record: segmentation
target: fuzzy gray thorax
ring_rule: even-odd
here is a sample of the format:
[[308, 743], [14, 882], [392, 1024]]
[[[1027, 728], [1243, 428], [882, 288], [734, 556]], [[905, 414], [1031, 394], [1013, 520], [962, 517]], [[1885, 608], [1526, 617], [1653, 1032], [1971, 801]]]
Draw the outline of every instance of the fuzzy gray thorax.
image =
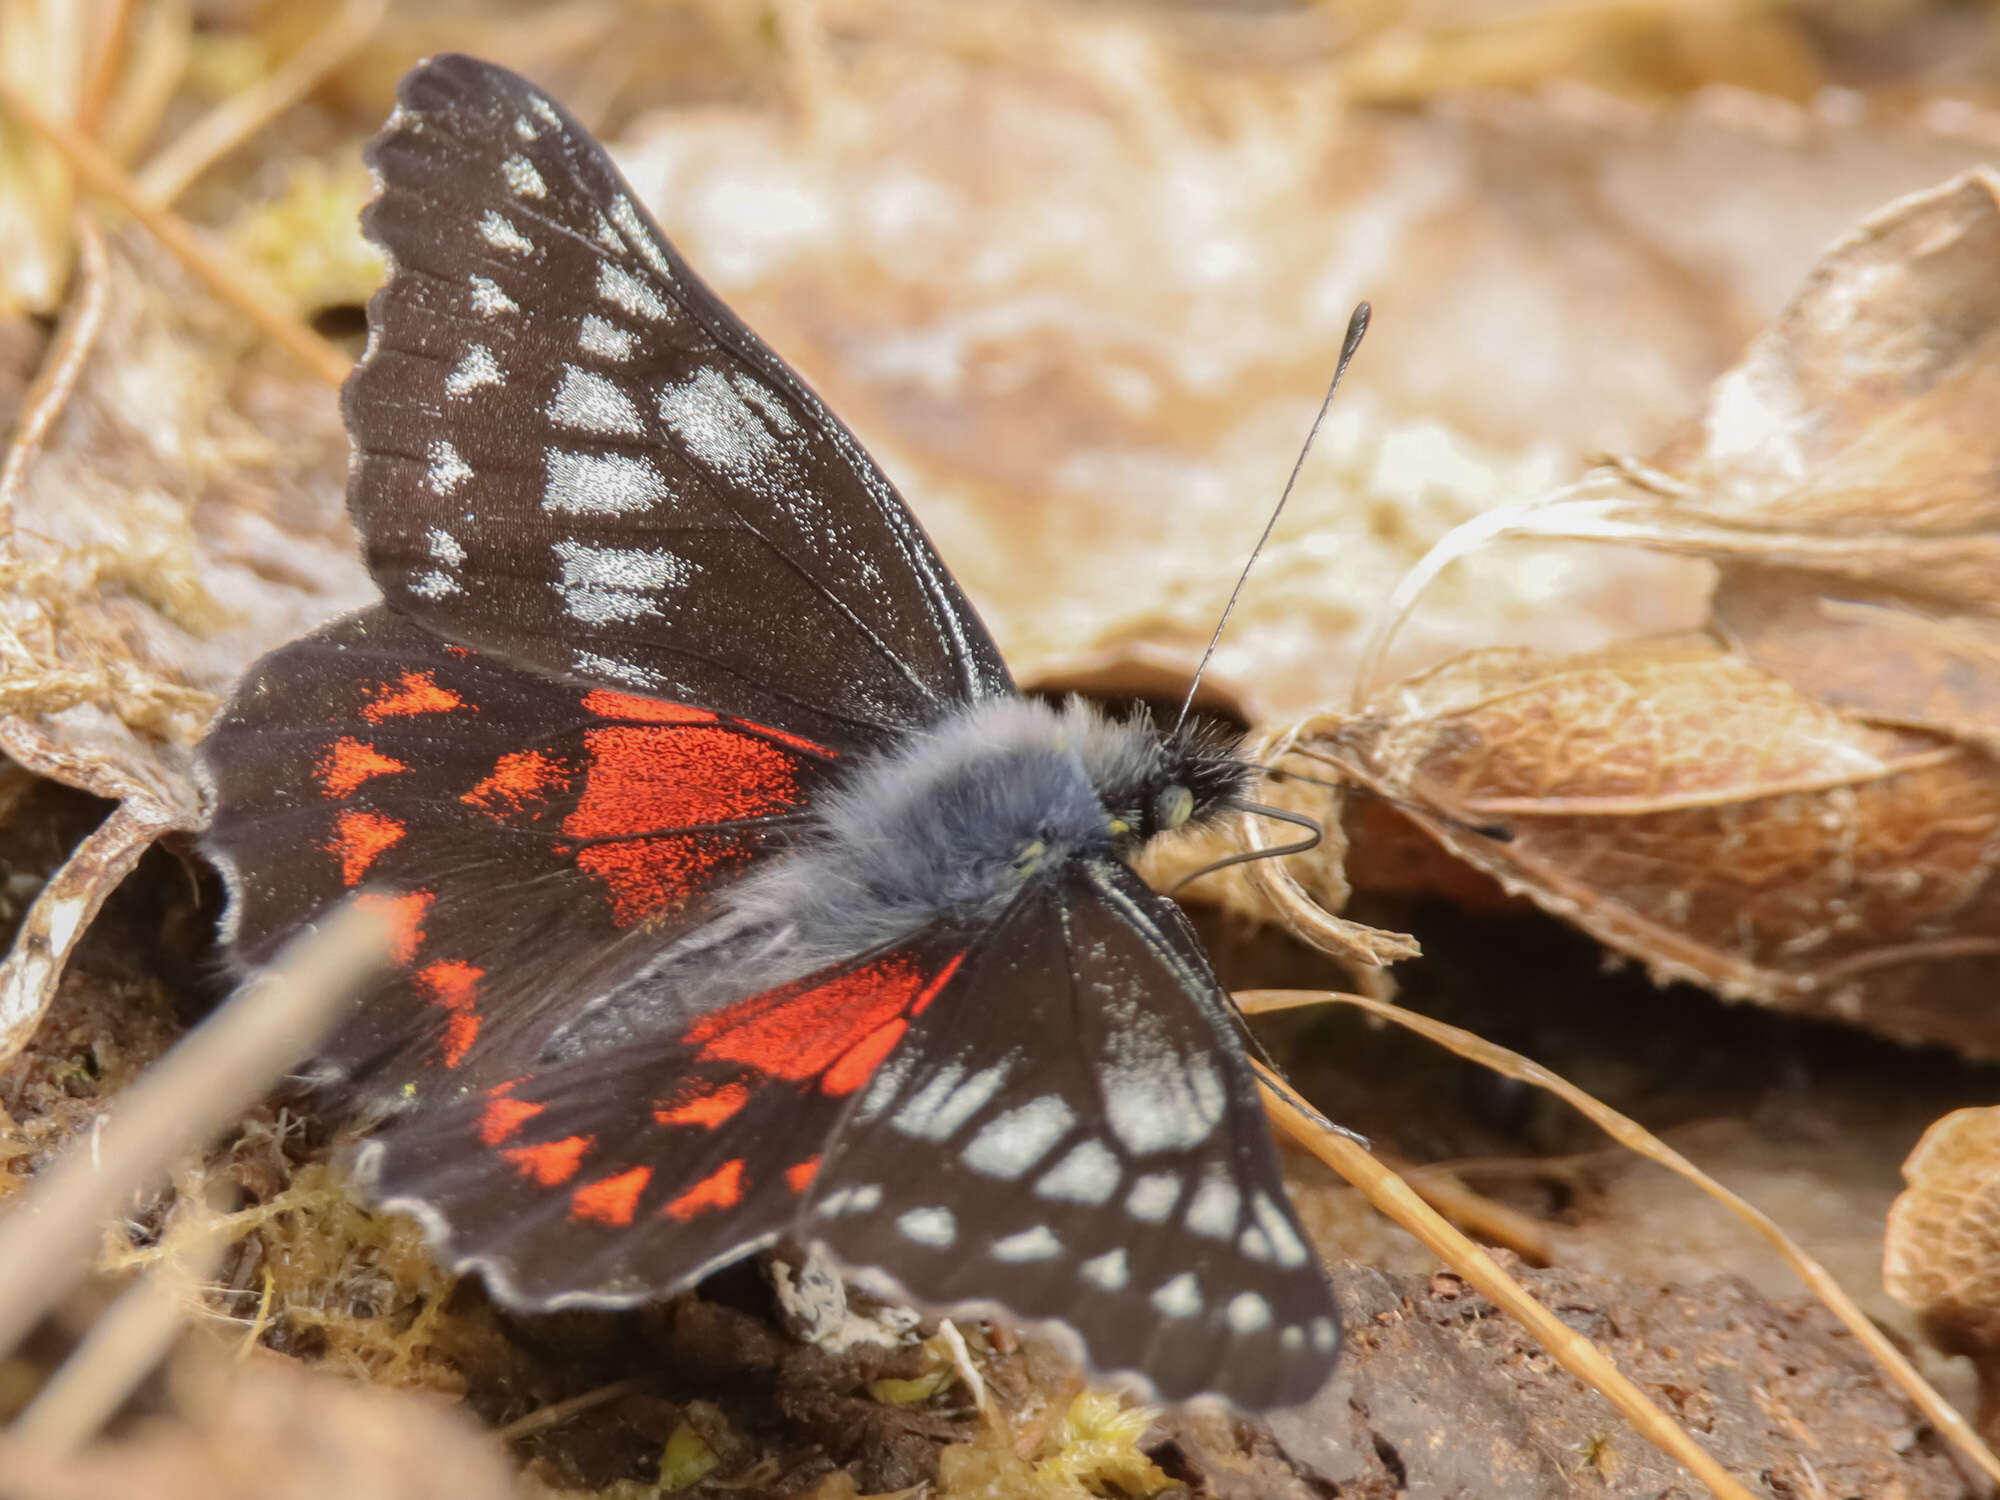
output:
[[1145, 721], [1115, 722], [1081, 699], [1058, 706], [1010, 696], [974, 703], [886, 751], [856, 761], [846, 782], [821, 800], [797, 845], [729, 890], [716, 920], [664, 951], [642, 974], [577, 1019], [555, 1046], [560, 1053], [584, 1050], [784, 982], [900, 939], [943, 918], [975, 926], [995, 916], [1026, 884], [1075, 857], [1124, 855], [1157, 830], [1152, 812], [1161, 789], [1185, 784], [1196, 789], [1165, 825], [1210, 811], [1248, 777], [1234, 755], [1186, 736], [1165, 736]]

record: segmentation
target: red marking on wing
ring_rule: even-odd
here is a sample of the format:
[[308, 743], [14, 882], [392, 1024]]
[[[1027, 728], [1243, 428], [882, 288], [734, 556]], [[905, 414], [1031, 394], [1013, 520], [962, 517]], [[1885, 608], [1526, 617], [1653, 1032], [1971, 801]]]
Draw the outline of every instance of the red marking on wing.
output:
[[909, 1015], [913, 1017], [921, 1015], [938, 995], [959, 967], [964, 957], [963, 953], [953, 956], [911, 1004]]
[[878, 1030], [904, 1015], [928, 990], [930, 979], [908, 954], [895, 951], [861, 967], [814, 982], [807, 979], [738, 1001], [700, 1020], [686, 1035], [704, 1059], [748, 1064], [776, 1077], [796, 1081], [820, 1075]]
[[598, 688], [587, 694], [581, 703], [585, 710], [601, 718], [655, 723], [689, 724], [718, 722], [718, 716], [711, 711], [673, 702]]
[[871, 1031], [839, 1058], [822, 1077], [821, 1086], [823, 1093], [838, 1097], [852, 1093], [862, 1085], [893, 1049], [907, 1029], [907, 1022], [899, 1017]]
[[480, 1027], [480, 1018], [476, 1010], [479, 983], [485, 972], [482, 968], [461, 960], [439, 960], [418, 971], [413, 977], [432, 1002], [452, 1012], [446, 1024], [443, 1059], [447, 1067], [457, 1067], [475, 1041]]
[[504, 1158], [518, 1167], [523, 1175], [543, 1187], [558, 1186], [576, 1175], [584, 1155], [594, 1145], [594, 1137], [571, 1136], [559, 1140], [538, 1145], [506, 1149], [501, 1153]]
[[493, 771], [460, 798], [461, 802], [493, 817], [503, 819], [520, 814], [531, 801], [545, 800], [551, 793], [567, 789], [570, 778], [568, 770], [556, 757], [540, 751], [519, 751], [502, 755], [495, 763]]
[[742, 1082], [729, 1082], [716, 1087], [699, 1083], [654, 1107], [653, 1119], [662, 1126], [694, 1125], [711, 1131], [740, 1111], [749, 1098], [750, 1090]]
[[820, 1160], [817, 1154], [786, 1169], [784, 1175], [787, 1185], [794, 1194], [802, 1194], [811, 1183], [817, 1172]]
[[482, 1143], [489, 1147], [496, 1147], [515, 1134], [526, 1121], [542, 1113], [547, 1108], [546, 1104], [513, 1099], [502, 1095], [495, 1095], [490, 1098], [481, 1115], [478, 1129]]
[[350, 888], [357, 885], [373, 862], [384, 852], [405, 837], [408, 828], [399, 820], [378, 812], [350, 810], [342, 811], [336, 822], [331, 841], [322, 847], [340, 862], [343, 883]]
[[393, 936], [391, 956], [395, 965], [406, 966], [412, 963], [423, 940], [423, 924], [428, 911], [435, 898], [432, 892], [419, 890], [395, 896], [370, 891], [356, 898], [358, 906], [384, 914], [390, 922]]
[[604, 1179], [577, 1188], [572, 1195], [570, 1216], [573, 1220], [594, 1222], [613, 1227], [627, 1226], [633, 1221], [639, 1199], [652, 1176], [652, 1168], [641, 1165]]
[[[751, 849], [710, 838], [671, 837], [666, 832], [782, 813], [803, 801], [796, 758], [783, 748], [715, 723], [708, 721], [621, 725], [585, 732], [588, 772], [583, 793], [561, 827], [567, 837], [616, 841], [578, 853], [577, 866], [605, 884], [617, 926], [629, 926], [684, 903], [692, 894], [713, 884], [722, 869], [750, 857]], [[632, 702], [663, 711], [680, 707], [635, 698]]]
[[802, 801], [794, 759], [777, 747], [732, 730], [720, 728], [619, 726], [588, 731], [584, 739], [590, 758], [589, 779], [578, 805], [564, 822], [563, 833], [576, 837], [629, 837], [782, 812]]
[[455, 692], [437, 685], [434, 672], [407, 672], [394, 684], [383, 684], [371, 689], [369, 701], [360, 709], [362, 717], [373, 724], [388, 718], [444, 712], [464, 705], [464, 700]]
[[372, 777], [407, 770], [407, 763], [379, 753], [372, 744], [344, 735], [326, 749], [315, 763], [314, 772], [325, 795], [331, 798], [345, 798]]
[[660, 1215], [685, 1222], [704, 1212], [722, 1210], [735, 1206], [743, 1198], [743, 1182], [744, 1160], [737, 1158], [729, 1161], [716, 1171], [664, 1206]]
[[605, 884], [615, 926], [632, 926], [683, 903], [695, 891], [712, 885], [721, 869], [744, 862], [751, 852], [747, 846], [710, 837], [678, 836], [625, 841], [585, 849], [575, 854], [576, 866]]

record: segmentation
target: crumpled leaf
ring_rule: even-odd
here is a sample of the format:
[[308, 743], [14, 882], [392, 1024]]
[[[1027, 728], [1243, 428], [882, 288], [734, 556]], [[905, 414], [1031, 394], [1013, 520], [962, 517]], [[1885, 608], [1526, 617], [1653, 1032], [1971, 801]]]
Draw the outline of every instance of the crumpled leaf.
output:
[[1903, 1165], [1907, 1186], [1887, 1215], [1883, 1253], [1883, 1285], [1888, 1294], [1920, 1315], [1927, 1335], [1945, 1352], [1971, 1356], [1982, 1384], [1981, 1428], [1989, 1435], [2000, 1426], [2000, 1107], [1961, 1108], [1934, 1122]]
[[45, 1008], [69, 953], [103, 898], [162, 830], [196, 827], [202, 815], [191, 754], [215, 706], [254, 656], [369, 594], [341, 509], [346, 450], [332, 394], [259, 350], [224, 311], [187, 290], [161, 255], [138, 242], [83, 265], [93, 285], [74, 318], [93, 318], [71, 389], [38, 446], [14, 454], [0, 580], [0, 750], [28, 769], [123, 804], [41, 893], [0, 970], [0, 1059], [19, 1048]]
[[[1477, 527], [1477, 539], [1519, 534], [1627, 542], [1719, 561], [1707, 634], [1642, 638], [1582, 657], [1480, 651], [1370, 696], [1364, 711], [1305, 732], [1371, 788], [1421, 805], [1415, 819], [1460, 858], [1645, 964], [1658, 979], [1688, 978], [1726, 995], [1863, 1024], [1890, 1035], [2000, 1056], [2000, 780], [1989, 757], [2000, 740], [2000, 439], [1989, 418], [2000, 383], [2000, 178], [1979, 170], [1885, 209], [1830, 250], [1777, 321], [1716, 384], [1703, 412], [1650, 460]], [[1427, 578], [1467, 543], [1448, 542], [1420, 573]], [[1467, 824], [1504, 824], [1513, 841], [1482, 838]]]
[[[1701, 636], [1555, 661], [1510, 650], [1474, 654], [1397, 687], [1385, 711], [1329, 726], [1322, 744], [1365, 785], [1416, 804], [1409, 814], [1462, 859], [1648, 965], [1657, 979], [1688, 978], [1726, 995], [1847, 1020], [1910, 1039], [1947, 1040], [1973, 1053], [2000, 1050], [2000, 1028], [1975, 998], [2000, 975], [2000, 883], [1992, 852], [2000, 838], [2000, 785], [1982, 753], [1936, 735], [1857, 722]], [[1464, 823], [1503, 825], [1511, 841], [1483, 837]]]

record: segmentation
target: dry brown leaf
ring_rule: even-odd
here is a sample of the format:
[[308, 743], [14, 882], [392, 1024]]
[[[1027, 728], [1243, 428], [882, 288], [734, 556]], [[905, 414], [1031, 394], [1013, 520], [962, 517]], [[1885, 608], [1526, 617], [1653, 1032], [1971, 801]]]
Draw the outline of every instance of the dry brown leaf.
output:
[[1955, 1110], [1931, 1126], [1903, 1166], [1908, 1188], [1896, 1199], [1887, 1219], [1883, 1263], [1884, 1286], [1890, 1295], [1919, 1314], [1931, 1339], [1948, 1353], [1970, 1355], [1980, 1376], [1982, 1400], [1979, 1426], [1990, 1439], [2000, 1427], [2000, 1107]]
[[330, 392], [260, 354], [228, 316], [182, 286], [172, 266], [143, 246], [127, 247], [84, 269], [94, 286], [83, 307], [96, 321], [66, 349], [65, 378], [30, 399], [50, 420], [10, 456], [9, 529], [0, 550], [0, 747], [25, 768], [126, 805], [41, 894], [0, 974], [0, 1058], [17, 1050], [45, 1007], [70, 950], [99, 904], [158, 832], [196, 827], [202, 815], [191, 752], [214, 706], [255, 655], [369, 593], [341, 512], [346, 447]]
[[[1854, 1021], [1905, 1039], [1947, 1041], [1971, 1053], [2000, 1054], [2000, 1020], [1981, 999], [2000, 975], [2000, 780], [1983, 754], [1935, 735], [1856, 722], [1705, 638], [1685, 636], [1555, 662], [1525, 652], [1479, 652], [1382, 694], [1378, 713], [1326, 726], [1316, 743], [1368, 787], [1418, 805], [1412, 815], [1458, 856], [1668, 978], [1688, 978], [1733, 997]], [[1512, 841], [1488, 839], [1446, 819], [1505, 825]]]

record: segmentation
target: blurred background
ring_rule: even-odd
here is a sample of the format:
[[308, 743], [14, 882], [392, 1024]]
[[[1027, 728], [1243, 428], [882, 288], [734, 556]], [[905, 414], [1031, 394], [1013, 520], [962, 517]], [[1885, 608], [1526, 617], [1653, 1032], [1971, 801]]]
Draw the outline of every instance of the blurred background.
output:
[[[596, 130], [694, 268], [825, 395], [902, 488], [1029, 688], [1175, 701], [1304, 441], [1356, 301], [1375, 321], [1203, 685], [1208, 712], [1257, 731], [1331, 711], [1312, 733], [1370, 795], [1316, 810], [1352, 842], [1304, 878], [1320, 900], [1425, 945], [1387, 981], [1285, 936], [1266, 899], [1241, 881], [1198, 888], [1197, 916], [1231, 984], [1369, 985], [1533, 1054], [1661, 1132], [1793, 1231], [1969, 1411], [1999, 1363], [1998, 1123], [1985, 1111], [1886, 1291], [1885, 1230], [1909, 1151], [1940, 1116], [1999, 1096], [2000, 578], [1986, 371], [2000, 367], [2000, 242], [1978, 168], [2000, 158], [2000, 6], [1911, 0], [1187, 0], [577, 0], [548, 4], [0, 0], [0, 512], [12, 525], [0, 557], [0, 929], [56, 953], [25, 1011], [1, 1015], [0, 1198], [28, 1181], [219, 989], [208, 944], [217, 899], [184, 837], [203, 816], [188, 755], [215, 705], [254, 655], [371, 593], [344, 523], [337, 382], [382, 269], [354, 222], [371, 189], [359, 155], [418, 57], [465, 50], [524, 71]], [[1741, 1225], [1529, 1089], [1352, 1017], [1280, 1017], [1264, 1033], [1328, 1111], [1460, 1187], [1463, 1216], [1649, 1350], [1689, 1349], [1682, 1414], [1764, 1409], [1741, 1442], [1798, 1494], [1976, 1494]], [[473, 1292], [440, 1288], [412, 1239], [344, 1206], [325, 1141], [274, 1116], [209, 1164], [263, 1214], [203, 1305], [268, 1348], [396, 1385], [454, 1391], [494, 1426], [631, 1372], [610, 1345], [500, 1327]], [[551, 1489], [662, 1482], [662, 1444], [689, 1429], [719, 1474], [757, 1462], [755, 1402], [721, 1420], [677, 1393], [620, 1401], [513, 1450]], [[1594, 511], [1579, 540], [1488, 539], [1430, 580], [1379, 654], [1370, 648], [1401, 580], [1453, 530], [1595, 482], [1612, 457], [1673, 517]], [[1319, 1246], [1418, 1301], [1434, 1263], [1316, 1168], [1294, 1165]], [[1460, 1376], [1412, 1357], [1365, 1389], [1407, 1404], [1407, 1454], [1452, 1426]], [[1685, 773], [1675, 811], [1576, 825], [1634, 764]], [[1506, 1441], [1584, 1451], [1598, 1417], [1525, 1401]], [[1629, 1433], [1623, 1459], [1563, 1459], [1609, 1494], [1661, 1492]], [[1827, 501], [1816, 477], [1888, 432], [1887, 456]], [[914, 1483], [890, 1437], [870, 1429], [863, 1481]], [[1448, 826], [1462, 815], [1504, 816], [1521, 838], [1505, 853]], [[43, 897], [103, 899], [136, 866], [87, 937]], [[1221, 1441], [1185, 1428], [1173, 1437], [1197, 1492]], [[1786, 604], [1878, 611], [1838, 640]], [[1533, 775], [1461, 757], [1512, 735]], [[1565, 1493], [1467, 1470], [1467, 1494]], [[851, 1409], [785, 1428], [828, 1446]], [[158, 1234], [155, 1203], [111, 1263]], [[1379, 1456], [1346, 1479], [1391, 1494]], [[351, 1440], [394, 1448], [366, 1416]]]

